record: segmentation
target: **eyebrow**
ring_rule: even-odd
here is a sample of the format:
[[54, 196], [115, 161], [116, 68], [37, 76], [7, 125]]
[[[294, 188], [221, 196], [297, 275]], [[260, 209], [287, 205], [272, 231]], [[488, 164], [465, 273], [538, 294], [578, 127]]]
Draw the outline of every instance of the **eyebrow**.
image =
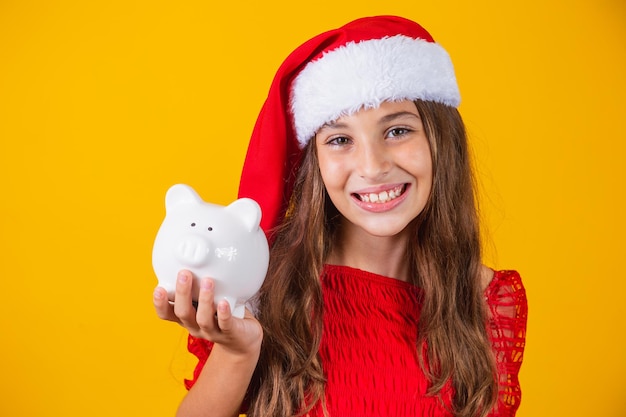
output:
[[421, 119], [419, 115], [415, 113], [407, 111], [400, 111], [402, 112], [392, 113], [384, 116], [380, 119], [378, 123], [380, 124], [384, 124], [392, 121], [396, 119], [408, 116], [415, 118], [419, 120]]
[[[384, 116], [377, 122], [379, 125], [386, 124], [399, 118], [409, 116], [419, 120], [421, 120], [420, 116], [412, 112], [406, 111], [401, 111], [394, 113], [388, 114]], [[332, 121], [322, 125], [318, 131], [326, 128], [335, 129], [347, 128], [348, 126], [347, 124], [334, 121]]]

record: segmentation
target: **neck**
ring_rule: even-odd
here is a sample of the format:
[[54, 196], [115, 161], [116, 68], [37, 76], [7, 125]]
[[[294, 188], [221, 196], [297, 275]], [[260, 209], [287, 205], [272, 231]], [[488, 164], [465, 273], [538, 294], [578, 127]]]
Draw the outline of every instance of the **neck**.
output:
[[408, 238], [406, 230], [398, 235], [390, 236], [372, 236], [361, 229], [342, 227], [338, 233], [332, 250], [328, 257], [327, 262], [332, 264], [352, 267], [407, 282], [409, 271], [406, 254], [406, 249]]

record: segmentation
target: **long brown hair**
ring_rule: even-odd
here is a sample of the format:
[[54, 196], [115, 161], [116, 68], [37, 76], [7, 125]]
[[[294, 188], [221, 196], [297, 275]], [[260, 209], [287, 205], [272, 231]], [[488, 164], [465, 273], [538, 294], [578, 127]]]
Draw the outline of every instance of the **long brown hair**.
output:
[[[498, 393], [495, 363], [485, 325], [486, 319], [480, 279], [481, 257], [478, 220], [473, 179], [464, 125], [456, 108], [432, 102], [416, 101], [430, 143], [433, 165], [433, 189], [427, 206], [411, 225], [415, 239], [411, 239], [407, 249], [411, 282], [423, 289], [423, 303], [415, 348], [428, 347], [420, 365], [431, 382], [430, 395], [438, 395], [450, 379], [454, 389], [453, 412], [460, 417], [485, 416], [494, 404]], [[259, 294], [259, 319], [264, 329], [264, 338], [258, 365], [250, 387], [250, 416], [285, 416], [304, 415], [319, 401], [324, 401], [324, 374], [318, 353], [322, 330], [323, 302], [319, 277], [326, 257], [331, 250], [338, 213], [327, 196], [317, 162], [315, 141], [311, 140], [305, 149], [296, 180], [288, 214], [274, 235], [267, 278]]]

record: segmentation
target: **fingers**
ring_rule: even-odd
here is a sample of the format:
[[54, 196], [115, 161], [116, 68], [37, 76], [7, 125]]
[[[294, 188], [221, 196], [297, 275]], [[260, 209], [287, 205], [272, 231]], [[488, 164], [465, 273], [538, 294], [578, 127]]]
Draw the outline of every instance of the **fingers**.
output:
[[214, 332], [219, 329], [215, 319], [216, 311], [214, 305], [214, 287], [215, 285], [213, 280], [206, 278], [201, 280], [196, 318], [197, 324], [201, 331], [207, 334]]
[[174, 298], [174, 302], [169, 301], [168, 293], [164, 288], [158, 287], [154, 290], [153, 301], [158, 316], [162, 319], [175, 322], [184, 327], [192, 336], [211, 341], [222, 346], [229, 351], [238, 355], [258, 355], [263, 337], [263, 330], [261, 325], [251, 313], [246, 309], [243, 320], [233, 316], [229, 302], [226, 298], [215, 304], [215, 281], [209, 278], [205, 278], [199, 282], [197, 308], [193, 304], [193, 295], [194, 277], [190, 271], [183, 270], [178, 274]]
[[175, 292], [174, 312], [175, 316], [179, 319], [182, 325], [191, 331], [196, 330], [198, 327], [196, 320], [196, 310], [194, 307], [192, 297], [193, 277], [190, 271], [183, 270], [178, 273]]
[[[177, 277], [174, 302], [169, 302], [167, 290], [157, 286], [154, 292], [153, 300], [157, 314], [161, 319], [176, 322], [185, 328], [191, 335], [216, 342], [225, 343], [231, 342], [250, 330], [250, 325], [244, 325], [243, 320], [238, 319], [233, 316], [229, 302], [225, 298], [215, 305], [215, 282], [209, 278], [205, 278], [200, 281], [198, 294], [197, 307], [194, 307], [193, 294], [194, 279], [191, 271], [181, 270]], [[247, 319], [255, 319], [250, 313], [246, 311]], [[232, 338], [235, 334], [239, 335], [234, 339]], [[259, 333], [256, 328], [254, 333]]]
[[194, 336], [206, 338], [212, 333], [219, 330], [215, 316], [216, 312], [213, 299], [214, 295], [214, 282], [210, 279], [206, 279], [202, 280], [197, 304], [193, 302], [193, 276], [190, 271], [183, 270], [178, 273], [175, 292], [175, 302], [169, 302], [167, 292], [164, 288], [158, 287], [154, 290], [153, 300], [156, 312], [160, 319], [176, 322], [187, 329]]
[[228, 332], [232, 329], [233, 323], [232, 317], [232, 313], [230, 309], [230, 305], [227, 300], [223, 299], [218, 303], [217, 308], [217, 323], [220, 329], [224, 332]]
[[167, 292], [164, 288], [158, 287], [154, 289], [153, 297], [153, 301], [156, 312], [159, 318], [166, 320], [175, 322], [179, 322], [179, 321], [174, 312], [173, 306], [169, 301]]
[[210, 279], [206, 278], [201, 281], [199, 293], [196, 321], [200, 336], [214, 341], [225, 340], [224, 337], [229, 338], [228, 333], [234, 330], [236, 325], [229, 302], [225, 299], [221, 300], [216, 306], [214, 301], [215, 299], [215, 282]]

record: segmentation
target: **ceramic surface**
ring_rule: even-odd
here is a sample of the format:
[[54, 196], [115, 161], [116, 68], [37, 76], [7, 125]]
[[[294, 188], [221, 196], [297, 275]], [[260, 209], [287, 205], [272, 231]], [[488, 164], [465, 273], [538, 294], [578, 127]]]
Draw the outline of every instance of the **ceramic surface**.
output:
[[259, 206], [254, 200], [246, 198], [239, 199], [226, 206], [217, 205], [206, 202], [188, 185], [178, 184], [171, 187], [166, 194], [166, 216], [156, 236], [153, 248], [152, 263], [159, 285], [166, 289], [172, 301], [174, 297], [177, 273], [183, 269], [190, 270], [194, 276], [193, 297], [197, 300], [200, 278], [209, 277], [215, 279], [215, 303], [224, 298], [229, 301], [234, 317], [243, 317], [245, 304], [259, 289], [265, 279], [269, 258], [268, 242], [263, 231], [259, 226], [262, 214]]

